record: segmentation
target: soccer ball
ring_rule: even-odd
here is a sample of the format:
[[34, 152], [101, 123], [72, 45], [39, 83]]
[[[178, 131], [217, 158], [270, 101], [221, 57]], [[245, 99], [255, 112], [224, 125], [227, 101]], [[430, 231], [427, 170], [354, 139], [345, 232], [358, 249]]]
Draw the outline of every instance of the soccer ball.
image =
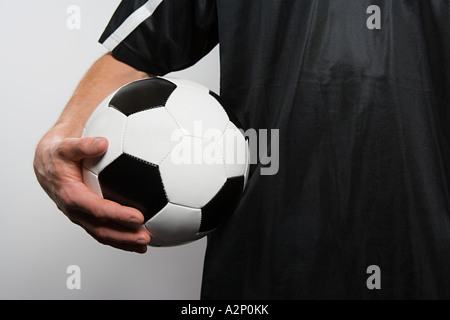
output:
[[108, 150], [102, 157], [83, 160], [82, 165], [83, 182], [94, 192], [102, 197], [140, 210], [145, 218], [144, 226], [151, 235], [150, 246], [171, 246], [187, 243], [201, 238], [223, 224], [234, 210], [244, 190], [249, 171], [249, 146], [237, 122], [222, 106], [218, 96], [200, 84], [184, 79], [156, 77], [136, 81], [122, 87], [105, 99], [96, 109], [87, 122], [82, 137], [106, 137], [109, 142]]

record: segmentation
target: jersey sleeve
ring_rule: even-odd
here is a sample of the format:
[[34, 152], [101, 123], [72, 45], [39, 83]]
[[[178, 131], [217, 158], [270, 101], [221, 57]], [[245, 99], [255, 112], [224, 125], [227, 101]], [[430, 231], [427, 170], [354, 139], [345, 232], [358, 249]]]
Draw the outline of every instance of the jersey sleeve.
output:
[[115, 58], [139, 70], [154, 75], [161, 75], [186, 68], [194, 64], [213, 49], [218, 43], [217, 11], [215, 0], [125, 0], [120, 3], [99, 40], [102, 45], [111, 52]]

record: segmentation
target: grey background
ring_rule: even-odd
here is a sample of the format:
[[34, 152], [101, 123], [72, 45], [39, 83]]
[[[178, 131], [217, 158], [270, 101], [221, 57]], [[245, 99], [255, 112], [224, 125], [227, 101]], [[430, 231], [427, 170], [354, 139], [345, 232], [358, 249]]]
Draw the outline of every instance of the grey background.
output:
[[[22, 0], [22, 1], [0, 1], [0, 33], [2, 42], [0, 53], [1, 70], [0, 75], [0, 97], [1, 119], [0, 134], [1, 160], [0, 171], [0, 299], [198, 299], [200, 292], [205, 239], [183, 246], [172, 248], [150, 248], [145, 255], [124, 252], [99, 244], [83, 230], [69, 221], [56, 207], [40, 187], [35, 178], [32, 165], [35, 148], [40, 138], [54, 123], [83, 75], [92, 63], [107, 51], [96, 42], [120, 0]], [[218, 48], [192, 68], [171, 75], [196, 81], [215, 91], [219, 91]], [[65, 272], [69, 265], [78, 265], [81, 269], [81, 290], [69, 290], [65, 284], [69, 275]], [[65, 23], [70, 17], [66, 9], [71, 5], [77, 5], [81, 10], [80, 30], [69, 30]]]

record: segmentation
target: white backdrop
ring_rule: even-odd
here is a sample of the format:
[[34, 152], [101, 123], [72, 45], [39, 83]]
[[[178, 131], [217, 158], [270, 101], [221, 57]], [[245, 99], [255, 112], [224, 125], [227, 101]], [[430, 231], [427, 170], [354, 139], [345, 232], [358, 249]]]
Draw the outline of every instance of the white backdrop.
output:
[[[0, 34], [2, 41], [0, 53], [1, 70], [0, 75], [0, 107], [2, 111], [0, 130], [1, 163], [0, 170], [0, 229], [0, 299], [199, 299], [200, 291], [205, 240], [174, 248], [150, 248], [145, 255], [124, 252], [99, 244], [83, 230], [69, 221], [56, 207], [37, 183], [32, 166], [35, 147], [41, 137], [54, 123], [83, 75], [92, 63], [106, 51], [97, 41], [120, 0], [22, 0], [22, 1], [0, 1]], [[195, 66], [172, 75], [193, 80], [219, 92], [218, 48]], [[81, 271], [81, 289], [69, 290], [65, 283], [70, 275], [65, 272], [69, 265], [78, 265]]]

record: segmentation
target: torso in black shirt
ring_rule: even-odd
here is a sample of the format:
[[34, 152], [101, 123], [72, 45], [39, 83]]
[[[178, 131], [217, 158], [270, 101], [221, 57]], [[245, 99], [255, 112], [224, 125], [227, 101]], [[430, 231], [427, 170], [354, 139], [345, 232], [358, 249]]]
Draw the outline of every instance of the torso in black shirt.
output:
[[[229, 223], [209, 237], [204, 274], [203, 298], [427, 298], [450, 297], [450, 103], [450, 1], [351, 1], [345, 0], [321, 1], [240, 1], [218, 0], [222, 96], [247, 128], [280, 129], [279, 173], [265, 177], [255, 167], [240, 207]], [[377, 5], [380, 9], [380, 29], [369, 29], [367, 7]], [[367, 283], [372, 265], [379, 266], [381, 290], [369, 290]]]

